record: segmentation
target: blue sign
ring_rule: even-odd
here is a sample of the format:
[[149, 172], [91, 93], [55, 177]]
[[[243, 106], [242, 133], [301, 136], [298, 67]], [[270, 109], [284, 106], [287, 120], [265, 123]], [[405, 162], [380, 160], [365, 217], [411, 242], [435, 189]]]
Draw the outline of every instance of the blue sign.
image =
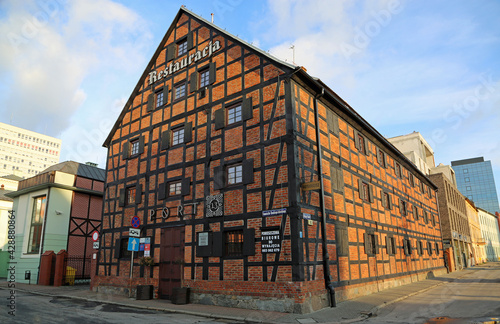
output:
[[305, 213], [303, 213], [303, 219], [307, 220], [311, 220], [311, 214]]
[[262, 216], [271, 216], [283, 214], [286, 214], [286, 208], [284, 208], [280, 209], [270, 210], [262, 211]]
[[131, 219], [131, 224], [133, 228], [138, 228], [140, 225], [140, 221], [139, 217], [135, 216]]
[[131, 237], [129, 237], [128, 247], [128, 251], [139, 251], [139, 238]]
[[144, 243], [140, 243], [139, 247], [139, 251], [144, 251]]

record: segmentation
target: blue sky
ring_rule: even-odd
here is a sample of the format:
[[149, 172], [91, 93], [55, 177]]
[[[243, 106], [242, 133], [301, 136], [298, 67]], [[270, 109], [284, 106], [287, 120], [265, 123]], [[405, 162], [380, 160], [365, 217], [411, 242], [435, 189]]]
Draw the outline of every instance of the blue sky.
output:
[[436, 163], [450, 164], [452, 160], [481, 156], [492, 161], [498, 189], [500, 185], [500, 32], [500, 2], [495, 0], [466, 1], [344, 0], [259, 0], [151, 1], [74, 0], [1, 0], [0, 5], [0, 106], [2, 121], [60, 138], [63, 142], [61, 160], [96, 161], [104, 168], [106, 151], [101, 146], [111, 127], [181, 5], [208, 19], [211, 13], [215, 14], [214, 22], [228, 31], [284, 60], [293, 61], [291, 45], [295, 45], [295, 63], [306, 67], [309, 73], [320, 78], [349, 103], [384, 136], [389, 137], [420, 131], [434, 149]]

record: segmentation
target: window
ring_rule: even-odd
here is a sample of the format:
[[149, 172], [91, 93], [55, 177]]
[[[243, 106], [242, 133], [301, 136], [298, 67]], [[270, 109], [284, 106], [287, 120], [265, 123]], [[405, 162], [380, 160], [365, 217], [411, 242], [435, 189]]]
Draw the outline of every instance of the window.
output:
[[427, 251], [429, 256], [433, 255], [432, 254], [432, 247], [431, 242], [428, 241], [427, 244]]
[[121, 238], [119, 241], [120, 246], [119, 255], [115, 257], [118, 258], [126, 258], [130, 259], [131, 258], [131, 254], [132, 252], [128, 250], [128, 244], [129, 238], [127, 237], [124, 238]]
[[391, 198], [389, 193], [385, 192], [383, 192], [383, 197], [382, 204], [383, 202], [383, 207], [387, 209], [391, 209]]
[[163, 91], [156, 93], [156, 106], [154, 107], [158, 107], [157, 108], [163, 105], [164, 99], [164, 95]]
[[463, 169], [463, 173], [468, 173], [468, 169]]
[[243, 256], [243, 230], [235, 230], [231, 231], [226, 231], [225, 234], [225, 256]]
[[34, 198], [31, 222], [27, 253], [31, 254], [35, 254], [40, 252], [40, 248], [42, 232], [43, 222], [45, 214], [46, 204], [46, 195]]
[[400, 212], [402, 216], [406, 216], [407, 214], [407, 208], [406, 201], [405, 201], [401, 199], [400, 200]]
[[186, 85], [187, 84], [183, 83], [178, 85], [175, 87], [174, 95], [174, 99], [179, 99], [184, 97], [186, 93]]
[[183, 55], [187, 53], [188, 44], [187, 39], [185, 39], [177, 44], [177, 48], [178, 56], [179, 56]]
[[227, 123], [228, 125], [231, 124], [238, 122], [242, 120], [242, 110], [241, 103], [240, 105], [234, 106], [230, 108], [227, 109]]
[[378, 151], [378, 162], [380, 166], [385, 168], [386, 167], [386, 163], [385, 154], [380, 148]]
[[182, 192], [182, 181], [176, 181], [178, 182], [174, 182], [169, 185], [169, 196], [171, 196], [180, 195]]
[[358, 146], [357, 148], [360, 153], [366, 154], [365, 141], [364, 137], [360, 134], [356, 134], [357, 138]]
[[370, 256], [371, 254], [372, 256], [378, 253], [378, 239], [374, 233], [365, 233], [365, 253]]
[[180, 144], [184, 142], [184, 133], [185, 129], [183, 128], [177, 128], [179, 129], [174, 129], [172, 132], [172, 146]]
[[126, 197], [126, 201], [127, 205], [130, 205], [135, 203], [136, 195], [136, 187], [129, 187], [128, 189], [127, 187]]
[[131, 151], [131, 155], [134, 155], [139, 153], [139, 151], [140, 143], [138, 139], [137, 139], [130, 142]]
[[409, 179], [410, 186], [413, 187], [415, 186], [415, 182], [413, 174], [410, 174]]
[[403, 242], [403, 246], [405, 255], [410, 256], [412, 253], [412, 249], [411, 240], [409, 239], [404, 239]]
[[419, 218], [418, 208], [414, 205], [413, 208], [414, 218], [417, 222]]
[[470, 178], [469, 177], [465, 177], [465, 182], [470, 182]]
[[390, 255], [395, 255], [396, 253], [396, 248], [395, 241], [394, 237], [387, 236], [386, 239], [386, 243], [387, 253]]
[[466, 186], [466, 190], [469, 191], [471, 191], [471, 187], [470, 186]]
[[231, 166], [227, 168], [227, 179], [228, 185], [236, 184], [244, 182], [243, 181], [243, 169], [241, 164], [239, 165]]
[[430, 218], [433, 226], [437, 225], [436, 224], [436, 221], [435, 216], [431, 214]]
[[210, 70], [207, 68], [199, 72], [200, 82], [200, 89], [209, 85], [210, 83]]
[[360, 198], [365, 201], [369, 202], [370, 200], [370, 191], [369, 186], [367, 183], [363, 182], [361, 182], [360, 193]]
[[428, 223], [429, 219], [427, 211], [424, 211], [424, 220], [426, 224]]
[[439, 255], [439, 245], [436, 241], [435, 243], [435, 247], [436, 255]]
[[418, 251], [419, 255], [423, 255], [423, 246], [422, 241], [419, 240], [418, 243]]
[[400, 165], [396, 163], [395, 166], [395, 172], [397, 177], [401, 178], [402, 176], [401, 171], [401, 167]]

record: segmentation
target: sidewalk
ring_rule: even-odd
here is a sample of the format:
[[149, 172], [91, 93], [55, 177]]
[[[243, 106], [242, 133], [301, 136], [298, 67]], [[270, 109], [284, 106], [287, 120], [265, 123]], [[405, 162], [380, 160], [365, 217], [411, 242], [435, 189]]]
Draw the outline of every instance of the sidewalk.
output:
[[[78, 286], [67, 286], [59, 287], [32, 285], [16, 283], [16, 290], [47, 296], [72, 298], [138, 308], [208, 317], [213, 318], [260, 323], [349, 323], [361, 320], [375, 314], [381, 308], [413, 295], [463, 277], [482, 269], [500, 266], [498, 262], [485, 264], [426, 280], [417, 282], [403, 286], [386, 290], [352, 300], [340, 303], [334, 308], [326, 308], [310, 314], [294, 314], [214, 306], [195, 304], [175, 305], [166, 300], [137, 300], [125, 297], [94, 292], [90, 291], [88, 285]], [[8, 289], [6, 280], [2, 279], [0, 283], [0, 289]]]

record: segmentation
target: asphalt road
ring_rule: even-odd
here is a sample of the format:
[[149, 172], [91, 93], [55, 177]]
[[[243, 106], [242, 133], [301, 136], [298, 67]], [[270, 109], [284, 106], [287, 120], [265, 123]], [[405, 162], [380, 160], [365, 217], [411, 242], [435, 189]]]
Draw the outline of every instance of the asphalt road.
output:
[[90, 324], [113, 323], [136, 323], [145, 324], [150, 323], [189, 324], [193, 323], [204, 324], [241, 323], [243, 322], [228, 321], [174, 313], [168, 313], [131, 308], [97, 302], [93, 302], [64, 298], [39, 296], [17, 291], [15, 295], [15, 316], [9, 315], [9, 309], [7, 305], [10, 295], [9, 291], [1, 289], [0, 292], [1, 307], [0, 308], [0, 324], [15, 323], [15, 324], [26, 323], [79, 323]]
[[380, 309], [375, 317], [369, 318], [361, 323], [445, 323], [449, 324], [468, 323], [480, 323], [488, 321], [500, 323], [500, 262], [491, 267], [485, 267], [477, 266], [474, 272], [460, 279], [454, 279], [447, 283], [403, 300]]

